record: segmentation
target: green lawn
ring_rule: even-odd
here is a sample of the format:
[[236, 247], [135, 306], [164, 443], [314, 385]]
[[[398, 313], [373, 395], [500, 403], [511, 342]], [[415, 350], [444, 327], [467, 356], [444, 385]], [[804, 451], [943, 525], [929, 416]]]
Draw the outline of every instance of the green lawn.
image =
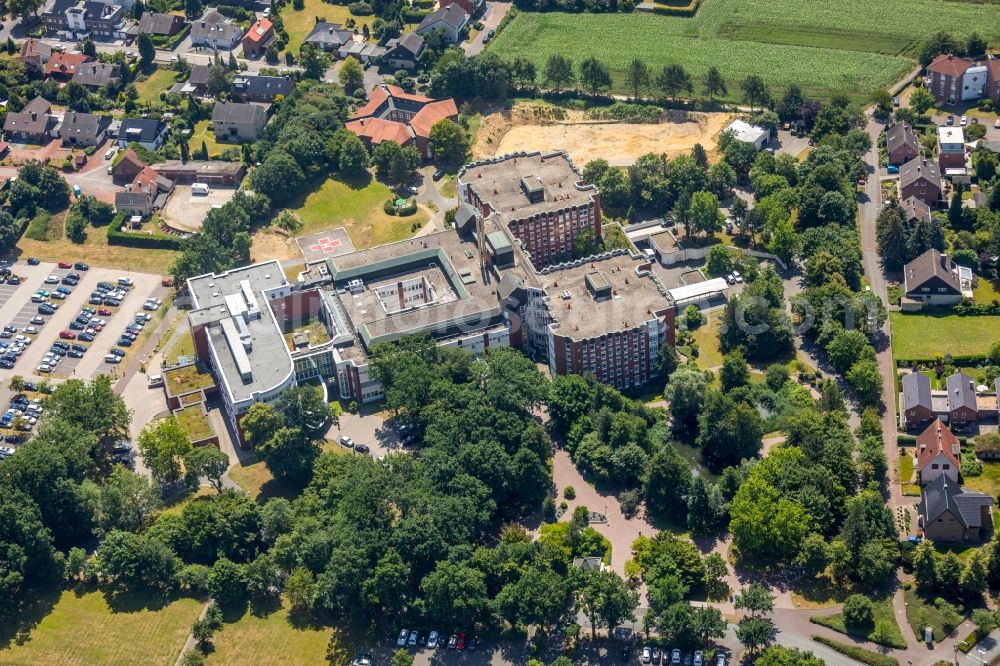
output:
[[144, 81], [136, 82], [136, 88], [139, 93], [137, 103], [141, 106], [156, 106], [161, 103], [160, 96], [160, 92], [165, 92], [177, 82], [176, 73], [166, 68], [158, 68]]
[[355, 652], [354, 641], [337, 630], [327, 626], [298, 625], [290, 621], [287, 610], [283, 605], [276, 608], [244, 612], [235, 622], [228, 619], [220, 630], [215, 633], [212, 640], [215, 649], [208, 655], [205, 664], [210, 665], [279, 664], [285, 666], [308, 665], [326, 663], [327, 648], [333, 642], [336, 659], [331, 663], [348, 663]]
[[977, 283], [974, 289], [974, 300], [978, 303], [991, 303], [992, 301], [1000, 299], [1000, 293], [992, 282], [983, 278], [978, 278], [976, 281]]
[[[904, 591], [907, 619], [916, 635], [922, 640], [924, 628], [930, 626], [933, 630], [934, 641], [939, 642], [945, 639], [951, 631], [946, 628], [946, 610], [933, 605], [933, 600], [927, 600], [913, 589]], [[954, 627], [961, 621], [961, 616], [951, 618]]]
[[720, 348], [719, 329], [722, 319], [722, 311], [718, 310], [710, 313], [704, 314], [703, 323], [692, 332], [694, 340], [698, 345], [699, 354], [696, 360], [698, 366], [704, 368], [714, 368], [722, 365], [722, 353]]
[[949, 352], [957, 356], [983, 354], [993, 342], [1000, 340], [1000, 316], [972, 316], [962, 317], [945, 310], [933, 310], [919, 313], [890, 312], [894, 358], [902, 360], [932, 360], [937, 353]]
[[[304, 0], [304, 6], [303, 10], [297, 10], [288, 2], [280, 13], [289, 38], [285, 51], [298, 55], [301, 44], [315, 26], [317, 17], [331, 23], [343, 24], [351, 15], [346, 5], [329, 4], [320, 0]], [[374, 16], [356, 17], [358, 31], [367, 23], [370, 27], [373, 22]]]
[[416, 214], [406, 217], [391, 216], [385, 213], [382, 206], [393, 194], [387, 186], [373, 179], [357, 184], [350, 184], [330, 178], [326, 180], [298, 202], [288, 206], [304, 225], [296, 232], [302, 236], [328, 229], [344, 226], [356, 248], [365, 248], [402, 240], [413, 235], [413, 225], [422, 226], [428, 220], [427, 214], [418, 209]]
[[811, 617], [810, 621], [846, 635], [859, 638], [892, 648], [906, 649], [906, 642], [894, 617], [891, 599], [885, 598], [874, 602], [874, 613], [875, 621], [873, 626], [862, 628], [846, 627], [843, 613]]
[[920, 488], [916, 481], [912, 451], [904, 448], [900, 450], [899, 461], [901, 488], [903, 495], [919, 496], [920, 492]]
[[992, 461], [982, 461], [982, 474], [979, 476], [963, 476], [963, 486], [997, 497], [1000, 496], [1000, 462]]
[[202, 606], [201, 602], [188, 598], [153, 598], [135, 595], [123, 595], [113, 599], [99, 591], [79, 592], [68, 590], [39, 595], [36, 608], [19, 616], [28, 632], [23, 642], [13, 640], [14, 627], [5, 622], [2, 626], [3, 640], [0, 650], [0, 664], [34, 665], [51, 664], [99, 664], [103, 666], [145, 664], [173, 665]]
[[569, 56], [576, 64], [593, 55], [611, 68], [616, 92], [626, 92], [624, 70], [633, 57], [641, 58], [656, 73], [665, 65], [679, 63], [691, 74], [697, 89], [707, 68], [716, 66], [728, 83], [728, 99], [740, 99], [739, 82], [752, 73], [759, 75], [770, 85], [781, 88], [796, 82], [809, 94], [825, 96], [836, 90], [859, 97], [898, 79], [917, 64], [913, 59], [920, 43], [945, 21], [956, 34], [967, 35], [976, 30], [994, 44], [1000, 37], [1000, 8], [996, 4], [931, 0], [881, 0], [877, 12], [866, 11], [858, 0], [704, 0], [695, 17], [662, 16], [639, 12], [627, 14], [520, 13], [489, 47], [503, 57], [526, 56], [542, 72], [546, 59], [555, 52]]
[[205, 119], [197, 122], [192, 131], [189, 143], [189, 148], [192, 154], [200, 152], [203, 141], [210, 157], [220, 154], [226, 149], [234, 146], [239, 147], [239, 144], [222, 144], [217, 141], [214, 133], [210, 128], [211, 120]]

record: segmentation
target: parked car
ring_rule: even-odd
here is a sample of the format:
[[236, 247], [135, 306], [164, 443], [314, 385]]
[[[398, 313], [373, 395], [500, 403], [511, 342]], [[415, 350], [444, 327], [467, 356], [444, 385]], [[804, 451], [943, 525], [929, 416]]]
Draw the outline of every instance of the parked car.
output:
[[678, 649], [673, 649], [671, 653], [671, 664], [681, 664], [681, 651]]
[[36, 325], [44, 325], [45, 321], [43, 317], [35, 315], [30, 321], [30, 323]]
[[95, 335], [91, 334], [85, 332], [78, 335], [78, 339], [84, 341], [89, 342], [93, 342], [95, 339]]
[[457, 635], [456, 648], [458, 650], [464, 650], [466, 646], [466, 636], [463, 632]]
[[701, 650], [697, 650], [694, 654], [694, 666], [703, 666], [704, 662], [703, 652]]
[[121, 358], [116, 355], [112, 354], [106, 354], [104, 358], [105, 362], [111, 364], [116, 364], [121, 362]]
[[28, 334], [38, 334], [38, 329], [34, 326], [27, 326], [24, 328], [24, 332]]
[[367, 445], [360, 443], [356, 443], [358, 444], [354, 444], [353, 448], [355, 452], [366, 455], [370, 453], [370, 449]]
[[87, 263], [81, 262], [76, 262], [74, 265], [74, 269], [82, 271], [85, 271], [89, 270], [89, 266]]
[[44, 282], [46, 284], [57, 284], [60, 282], [60, 278], [55, 275], [49, 275], [45, 277]]
[[59, 337], [62, 339], [74, 340], [77, 338], [77, 334], [70, 330], [64, 330], [59, 333]]
[[68, 269], [72, 268], [72, 264], [70, 262], [66, 261], [59, 261], [57, 266], [61, 269]]
[[441, 169], [439, 168], [434, 171], [432, 178], [434, 181], [438, 181], [443, 177], [444, 173], [445, 172]]
[[438, 644], [439, 635], [436, 630], [432, 630], [428, 637], [427, 643], [427, 647], [434, 649]]
[[478, 639], [475, 637], [471, 637], [468, 642], [467, 649], [470, 651], [475, 651], [478, 646]]
[[960, 126], [963, 127], [967, 126], [968, 122], [968, 120], [967, 116], [963, 115], [960, 118]]
[[172, 287], [174, 283], [172, 279], [168, 278], [164, 278], [161, 282], [161, 286], [166, 287]]
[[40, 264], [40, 260], [34, 257], [28, 257], [27, 260], [27, 264], [30, 265], [38, 265]]
[[407, 642], [408, 646], [413, 646], [417, 645], [417, 641], [418, 633], [416, 630], [411, 630], [408, 637]]
[[650, 664], [652, 659], [652, 652], [651, 647], [647, 646], [642, 649], [641, 660], [643, 664]]
[[342, 446], [349, 448], [353, 448], [354, 444], [353, 440], [349, 437], [341, 436], [339, 441]]
[[953, 115], [948, 115], [946, 119], [946, 123], [949, 127], [950, 126], [954, 125], [955, 120]]
[[448, 649], [455, 649], [458, 639], [457, 635], [451, 635], [448, 640], [447, 645]]
[[75, 350], [71, 350], [66, 354], [71, 358], [81, 358], [83, 357], [83, 353], [79, 351]]

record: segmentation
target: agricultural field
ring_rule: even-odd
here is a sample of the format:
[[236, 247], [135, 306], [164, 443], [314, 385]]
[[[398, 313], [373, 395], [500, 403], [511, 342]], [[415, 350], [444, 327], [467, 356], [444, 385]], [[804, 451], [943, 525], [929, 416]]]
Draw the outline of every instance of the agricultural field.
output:
[[944, 22], [957, 37], [978, 29], [993, 44], [1000, 40], [1000, 6], [935, 0], [884, 0], [875, 13], [861, 0], [705, 0], [695, 18], [671, 17], [640, 13], [611, 15], [547, 13], [522, 13], [495, 39], [491, 49], [505, 59], [521, 55], [534, 61], [540, 73], [546, 59], [553, 53], [567, 54], [577, 63], [593, 55], [611, 67], [615, 91], [626, 92], [624, 69], [634, 56], [642, 59], [656, 72], [666, 64], [681, 63], [697, 82], [710, 66], [716, 66], [727, 80], [730, 99], [739, 99], [739, 80], [756, 73], [777, 89], [796, 82], [809, 94], [823, 97], [839, 91], [858, 97], [895, 81], [916, 65], [914, 58], [921, 40]]

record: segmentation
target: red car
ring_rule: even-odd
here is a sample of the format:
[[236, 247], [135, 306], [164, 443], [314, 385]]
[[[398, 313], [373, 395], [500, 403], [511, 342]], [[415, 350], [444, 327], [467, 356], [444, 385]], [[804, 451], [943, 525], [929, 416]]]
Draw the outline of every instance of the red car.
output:
[[103, 317], [112, 316], [112, 311], [106, 308], [100, 308], [96, 311], [98, 315]]
[[57, 266], [61, 269], [68, 269], [72, 268], [72, 264], [70, 262], [64, 261], [60, 261]]
[[74, 332], [69, 330], [64, 330], [59, 333], [59, 337], [63, 339], [72, 340], [76, 339], [78, 335]]
[[173, 285], [173, 280], [169, 278], [166, 278], [161, 281], [161, 285], [164, 287], [172, 287]]
[[460, 633], [457, 638], [456, 649], [459, 650], [464, 650], [466, 646], [466, 636], [464, 633]]

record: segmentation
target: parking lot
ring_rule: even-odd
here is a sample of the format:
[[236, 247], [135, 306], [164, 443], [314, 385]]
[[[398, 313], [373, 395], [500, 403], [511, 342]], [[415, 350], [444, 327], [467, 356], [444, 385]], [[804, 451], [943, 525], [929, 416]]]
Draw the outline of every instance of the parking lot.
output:
[[[16, 360], [13, 368], [0, 368], [0, 385], [5, 385], [14, 374], [26, 377], [58, 379], [73, 376], [88, 379], [98, 374], [114, 374], [113, 365], [103, 359], [117, 343], [127, 325], [133, 321], [135, 313], [143, 310], [143, 302], [150, 297], [163, 298], [168, 290], [161, 286], [159, 276], [96, 268], [87, 271], [62, 268], [48, 262], [32, 266], [22, 261], [10, 267], [13, 272], [23, 278], [22, 284], [5, 297], [1, 325], [15, 327], [14, 336], [26, 335], [31, 341]], [[120, 276], [133, 281], [133, 287], [123, 297], [118, 307], [88, 303], [100, 282], [116, 285]], [[61, 356], [50, 372], [39, 372], [38, 367], [56, 341], [69, 345], [77, 344], [86, 349], [78, 359], [70, 355]], [[39, 310], [40, 304], [31, 299], [40, 288], [50, 292], [49, 303], [59, 307], [51, 314], [42, 314]], [[94, 309], [94, 322], [85, 326], [75, 322], [85, 306]], [[81, 276], [76, 286], [62, 284], [61, 280], [72, 272]], [[56, 299], [51, 295], [61, 288], [70, 292], [62, 300]], [[78, 336], [89, 328], [94, 341], [80, 340]], [[58, 279], [56, 283], [46, 285], [45, 278], [51, 275]], [[104, 320], [104, 325], [97, 324], [97, 320]], [[66, 339], [59, 339], [64, 330]]]

